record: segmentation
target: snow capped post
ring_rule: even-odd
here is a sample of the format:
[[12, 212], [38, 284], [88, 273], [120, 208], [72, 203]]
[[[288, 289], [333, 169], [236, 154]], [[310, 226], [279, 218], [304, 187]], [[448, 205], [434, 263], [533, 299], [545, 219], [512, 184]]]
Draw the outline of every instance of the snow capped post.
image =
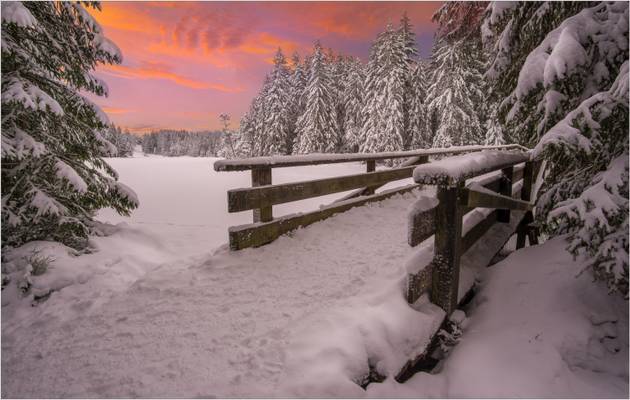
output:
[[[413, 259], [407, 267], [409, 274], [407, 282], [407, 300], [412, 304], [430, 287], [430, 300], [440, 307], [449, 315], [457, 308], [459, 300], [460, 261], [462, 256], [498, 222], [509, 222], [503, 225], [508, 235], [505, 240], [511, 236], [524, 215], [523, 211], [531, 211], [533, 205], [527, 201], [512, 199], [513, 180], [520, 174], [514, 173], [514, 165], [529, 161], [529, 153], [520, 151], [484, 151], [444, 159], [416, 167], [413, 174], [415, 183], [437, 186], [437, 208], [434, 203], [424, 201], [412, 210], [411, 222], [409, 243], [413, 246], [425, 241], [434, 233], [434, 243], [426, 243], [421, 246], [420, 256]], [[480, 219], [475, 219], [473, 210], [478, 207], [497, 209]], [[502, 173], [470, 183], [465, 187], [466, 180], [496, 171]], [[521, 210], [515, 216], [514, 221], [510, 222], [510, 210]], [[495, 239], [495, 247], [497, 251], [504, 243]], [[464, 213], [467, 219], [464, 225]]]

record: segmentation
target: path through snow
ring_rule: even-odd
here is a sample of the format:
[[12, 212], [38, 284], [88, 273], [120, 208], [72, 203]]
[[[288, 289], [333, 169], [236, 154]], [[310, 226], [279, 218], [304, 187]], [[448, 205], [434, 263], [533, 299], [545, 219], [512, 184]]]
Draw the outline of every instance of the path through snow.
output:
[[[349, 379], [366, 374], [370, 355], [385, 370], [401, 365], [410, 351], [421, 346], [442, 315], [440, 310], [428, 303], [418, 312], [407, 307], [402, 295], [403, 265], [411, 250], [406, 243], [406, 211], [419, 194], [409, 193], [345, 213], [280, 239], [262, 248], [229, 253], [224, 245], [209, 256], [199, 248], [196, 256], [175, 255], [165, 236], [151, 235], [137, 223], [122, 227], [110, 237], [95, 239], [104, 251], [80, 257], [63, 256], [56, 248], [57, 264], [85, 259], [103, 263], [103, 253], [110, 256], [112, 246], [120, 252], [117, 268], [127, 267], [133, 254], [153, 253], [165, 262], [145, 261], [128, 283], [111, 284], [112, 290], [101, 292], [104, 280], [112, 271], [55, 292], [33, 313], [9, 304], [5, 309], [15, 318], [2, 318], [2, 395], [10, 397], [213, 397], [269, 396], [323, 393], [313, 380], [330, 379], [330, 393], [360, 395], [364, 392]], [[189, 227], [191, 252], [201, 244], [200, 227]], [[185, 249], [187, 237], [176, 235], [174, 248]], [[363, 339], [378, 345], [376, 354], [368, 354]], [[328, 375], [322, 377], [314, 369], [326, 362]], [[428, 332], [409, 341], [409, 329]], [[380, 327], [383, 335], [369, 333], [375, 326]], [[182, 233], [189, 228], [175, 227]], [[165, 225], [171, 234], [173, 226]]]

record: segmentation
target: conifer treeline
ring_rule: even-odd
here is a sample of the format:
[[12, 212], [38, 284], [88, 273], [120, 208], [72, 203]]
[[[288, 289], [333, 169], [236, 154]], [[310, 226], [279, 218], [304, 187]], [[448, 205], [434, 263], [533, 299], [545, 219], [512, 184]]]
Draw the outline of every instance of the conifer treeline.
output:
[[[497, 115], [487, 111], [484, 82], [482, 76], [485, 66], [479, 26], [487, 3], [478, 2], [461, 7], [442, 7], [433, 18], [440, 26], [430, 61], [419, 59], [415, 35], [410, 19], [404, 13], [397, 27], [390, 25], [375, 38], [366, 65], [356, 58], [334, 53], [316, 42], [312, 52], [303, 61], [296, 53], [289, 64], [280, 48], [274, 59], [274, 66], [241, 122], [234, 154], [225, 155], [237, 157], [336, 152], [378, 152], [472, 144], [501, 144], [503, 140], [501, 128], [496, 122]], [[448, 22], [454, 13], [459, 20], [466, 19], [467, 23], [451, 27]]]

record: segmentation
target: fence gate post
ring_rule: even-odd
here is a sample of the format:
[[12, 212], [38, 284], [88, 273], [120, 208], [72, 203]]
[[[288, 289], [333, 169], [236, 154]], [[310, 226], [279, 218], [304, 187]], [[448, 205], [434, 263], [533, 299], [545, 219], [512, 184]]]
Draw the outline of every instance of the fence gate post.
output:
[[439, 202], [436, 213], [435, 247], [432, 274], [431, 301], [441, 307], [449, 315], [456, 309], [458, 302], [459, 268], [460, 268], [462, 221], [462, 214], [463, 210], [459, 203], [464, 182], [460, 182], [454, 187], [442, 186], [438, 187], [437, 195]]
[[[255, 168], [251, 170], [252, 187], [268, 185], [272, 184], [272, 177], [271, 168], [267, 167], [261, 168]], [[272, 206], [268, 206], [253, 210], [253, 222], [268, 222], [273, 219]]]
[[[499, 193], [506, 196], [512, 197], [513, 166], [501, 170], [503, 175], [500, 181], [499, 188]], [[510, 209], [498, 209], [497, 212], [497, 222], [510, 223]]]

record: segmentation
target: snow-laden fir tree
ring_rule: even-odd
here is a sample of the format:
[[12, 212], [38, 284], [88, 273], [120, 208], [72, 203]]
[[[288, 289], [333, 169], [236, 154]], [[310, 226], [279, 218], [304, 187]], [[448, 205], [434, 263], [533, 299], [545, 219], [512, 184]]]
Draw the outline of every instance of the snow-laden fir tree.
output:
[[[488, 9], [482, 28], [485, 48], [490, 55], [490, 65], [486, 75], [492, 82], [492, 91], [498, 95], [500, 100], [499, 119], [504, 128], [506, 141], [510, 143], [519, 143], [528, 147], [534, 147], [545, 132], [563, 118], [563, 112], [556, 113], [556, 109], [563, 108], [572, 109], [582, 96], [580, 92], [593, 84], [594, 88], [603, 86], [596, 82], [574, 82], [566, 86], [571, 80], [563, 80], [565, 87], [551, 88], [548, 82], [538, 78], [545, 73], [544, 68], [548, 63], [544, 61], [551, 56], [552, 62], [562, 52], [566, 51], [570, 53], [572, 49], [559, 47], [553, 56], [548, 49], [538, 50], [535, 57], [530, 55], [563, 21], [596, 4], [592, 2], [529, 2], [521, 4], [516, 2], [493, 2]], [[579, 51], [570, 57], [572, 62], [584, 57], [584, 50], [575, 49]], [[604, 86], [610, 85], [614, 78], [609, 76], [605, 81]], [[569, 64], [567, 69], [574, 69], [582, 65]], [[595, 50], [597, 46], [588, 46]], [[595, 65], [590, 65], [588, 69], [592, 69]], [[574, 104], [562, 104], [568, 101]], [[591, 73], [585, 69], [584, 74]], [[517, 83], [520, 89], [516, 92]]]
[[253, 156], [261, 156], [268, 155], [267, 150], [269, 148], [268, 143], [268, 138], [265, 133], [266, 131], [266, 124], [269, 113], [267, 103], [268, 95], [271, 84], [271, 79], [269, 75], [266, 75], [261, 90], [252, 103], [251, 122], [252, 142], [251, 151]]
[[318, 40], [315, 44], [313, 54], [311, 59], [308, 83], [304, 93], [305, 99], [305, 110], [298, 120], [297, 124], [296, 153], [304, 154], [334, 152], [337, 145], [337, 134], [338, 130], [335, 106], [332, 93], [333, 87], [324, 58], [322, 48]]
[[485, 121], [484, 88], [482, 73], [484, 67], [480, 28], [485, 4], [474, 2], [450, 2], [445, 4], [433, 15], [433, 20], [439, 24], [432, 56], [432, 82], [427, 91], [427, 110], [433, 136], [433, 147], [447, 147], [451, 145], [483, 144], [485, 137], [482, 127]]
[[330, 67], [331, 79], [333, 90], [333, 101], [335, 105], [335, 110], [338, 128], [335, 152], [341, 152], [346, 145], [346, 135], [344, 122], [346, 113], [345, 106], [345, 93], [347, 90], [348, 77], [350, 72], [349, 60], [344, 56], [339, 54], [334, 57], [332, 65]]
[[410, 149], [425, 149], [432, 148], [433, 140], [430, 128], [426, 104], [428, 79], [424, 62], [420, 61], [413, 65], [411, 71], [410, 92], [408, 97], [409, 101], [408, 116], [409, 114], [408, 129], [411, 142]]
[[409, 150], [414, 142], [414, 136], [421, 134], [417, 131], [418, 125], [418, 118], [424, 117], [416, 115], [419, 111], [423, 115], [423, 100], [422, 96], [424, 82], [417, 86], [417, 81], [418, 75], [416, 74], [418, 66], [418, 52], [413, 27], [405, 11], [401, 18], [398, 30], [399, 39], [402, 43], [406, 63], [405, 68], [405, 88], [403, 94], [403, 114], [404, 118], [403, 141], [403, 150]]
[[365, 103], [362, 111], [364, 122], [365, 141], [361, 148], [361, 152], [375, 152], [398, 151], [403, 150], [404, 122], [404, 104], [405, 82], [408, 63], [404, 45], [399, 34], [390, 24], [385, 31], [379, 34], [372, 46], [366, 74], [365, 95]]
[[486, 25], [486, 39], [493, 41], [494, 59], [489, 75], [494, 79], [497, 90], [503, 93], [502, 115], [510, 137], [527, 145], [536, 145], [534, 154], [546, 160], [547, 169], [538, 203], [539, 218], [551, 235], [567, 234], [569, 249], [575, 256], [585, 259], [597, 278], [606, 281], [611, 289], [628, 295], [628, 14], [628, 2], [602, 2], [594, 5], [586, 3], [574, 4], [518, 4], [507, 9], [495, 4], [489, 11]]
[[222, 136], [221, 145], [221, 149], [219, 153], [219, 157], [230, 158], [234, 158], [237, 156], [236, 145], [236, 140], [232, 131], [230, 128], [231, 119], [230, 115], [226, 114], [220, 114], [219, 119], [222, 127], [221, 132]]
[[236, 156], [240, 158], [252, 157], [253, 143], [255, 135], [254, 128], [253, 110], [254, 106], [252, 104], [247, 112], [242, 116], [240, 123], [238, 136], [236, 140]]
[[301, 62], [299, 54], [295, 52], [292, 57], [292, 70], [289, 85], [289, 100], [288, 107], [290, 107], [289, 114], [289, 121], [290, 125], [289, 130], [290, 133], [288, 137], [287, 145], [288, 153], [293, 153], [293, 146], [297, 135], [296, 131], [297, 121], [300, 115], [304, 114], [305, 102], [303, 94], [306, 87], [307, 79], [307, 75], [304, 64]]
[[115, 155], [111, 154], [108, 149], [100, 154], [103, 157], [109, 157], [113, 156], [120, 157], [128, 157], [132, 156], [136, 141], [136, 136], [130, 134], [128, 130], [124, 132], [118, 127], [112, 124], [102, 132], [104, 138], [115, 146], [116, 150]]
[[498, 108], [494, 106], [487, 120], [485, 126], [486, 134], [484, 142], [484, 145], [493, 146], [501, 145], [505, 144], [503, 133], [503, 128], [498, 118]]
[[[114, 146], [102, 137], [102, 133], [109, 122], [100, 109], [80, 94], [80, 90], [101, 95], [107, 94], [105, 84], [90, 73], [100, 63], [120, 63], [121, 57], [119, 49], [103, 35], [102, 30], [82, 4], [66, 2], [2, 2], [2, 245], [16, 246], [28, 241], [41, 239], [58, 241], [76, 248], [85, 248], [93, 216], [98, 209], [109, 206], [125, 216], [138, 205], [134, 192], [117, 181], [117, 174], [100, 156], [106, 149], [111, 155], [115, 150]], [[99, 3], [86, 3], [86, 7], [100, 8]]]
[[344, 151], [353, 152], [358, 152], [365, 139], [363, 132], [363, 116], [362, 111], [364, 95], [364, 82], [365, 78], [363, 65], [357, 58], [351, 57], [347, 61], [348, 70], [348, 75], [343, 96], [344, 109], [345, 111], [343, 121], [345, 134], [344, 143]]
[[291, 131], [290, 86], [290, 73], [285, 56], [279, 48], [274, 58], [274, 67], [269, 77], [270, 81], [265, 98], [266, 114], [266, 118], [262, 134], [265, 138], [265, 146], [262, 151], [263, 154], [268, 155], [289, 154], [291, 150], [287, 144], [293, 140]]
[[483, 143], [484, 137], [479, 111], [483, 97], [482, 86], [482, 76], [480, 72], [480, 62], [471, 50], [465, 39], [461, 39], [454, 42], [444, 40], [435, 44], [432, 63], [433, 72], [432, 83], [428, 89], [427, 98], [428, 103], [427, 107], [429, 116], [434, 122], [433, 147], [439, 148], [443, 147], [479, 144]]

